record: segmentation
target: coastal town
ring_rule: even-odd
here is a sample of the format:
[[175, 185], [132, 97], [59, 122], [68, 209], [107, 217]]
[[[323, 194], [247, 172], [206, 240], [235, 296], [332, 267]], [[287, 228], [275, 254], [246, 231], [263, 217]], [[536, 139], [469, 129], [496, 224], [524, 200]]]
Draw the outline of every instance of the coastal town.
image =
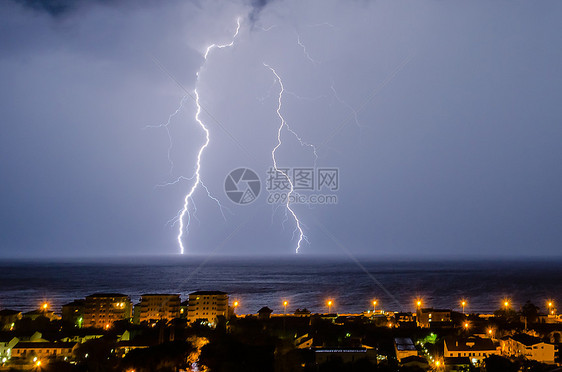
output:
[[358, 314], [335, 313], [337, 299], [327, 297], [324, 312], [312, 312], [305, 308], [294, 309], [288, 299], [280, 299], [283, 311], [277, 314], [267, 305], [249, 314], [239, 314], [240, 300], [222, 291], [195, 291], [182, 300], [179, 294], [143, 294], [137, 303], [123, 293], [95, 293], [53, 309], [48, 301], [39, 304], [36, 310], [23, 313], [15, 309], [0, 309], [0, 371], [211, 371], [458, 371], [561, 371], [562, 317], [557, 310], [555, 300], [545, 299], [545, 304], [536, 305], [528, 301], [517, 305], [507, 298], [497, 302], [497, 310], [492, 314], [479, 314], [468, 311], [470, 299], [459, 299], [448, 309], [433, 308], [421, 298], [412, 299], [410, 311], [389, 311], [376, 299], [371, 299], [369, 308]]

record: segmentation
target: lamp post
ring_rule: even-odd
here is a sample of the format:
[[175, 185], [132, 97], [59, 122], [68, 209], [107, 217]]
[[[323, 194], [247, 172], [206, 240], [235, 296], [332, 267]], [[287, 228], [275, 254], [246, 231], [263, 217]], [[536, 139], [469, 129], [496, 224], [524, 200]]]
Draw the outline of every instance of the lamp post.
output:
[[376, 307], [378, 302], [375, 298], [375, 301], [374, 299], [372, 303], [373, 305], [373, 312], [376, 313]]
[[284, 315], [286, 315], [287, 310], [288, 302], [286, 299], [284, 302], [283, 300], [284, 311]]
[[463, 299], [462, 301], [461, 299], [462, 312], [464, 316], [465, 313], [465, 307], [467, 303], [467, 301]]
[[327, 301], [328, 311], [329, 315], [331, 312], [331, 308], [333, 304], [333, 299], [332, 301], [331, 299]]
[[554, 302], [552, 300], [548, 300], [547, 307], [548, 307], [548, 311], [549, 315], [553, 315], [554, 314], [553, 305], [554, 307]]
[[234, 311], [234, 315], [236, 312], [236, 310], [239, 305], [239, 301], [235, 300], [233, 303]]

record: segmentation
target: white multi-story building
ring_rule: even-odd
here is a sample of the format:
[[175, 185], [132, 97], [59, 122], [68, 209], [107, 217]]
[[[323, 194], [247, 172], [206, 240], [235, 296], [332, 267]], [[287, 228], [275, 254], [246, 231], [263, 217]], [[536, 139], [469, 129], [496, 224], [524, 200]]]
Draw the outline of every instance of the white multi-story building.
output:
[[193, 322], [197, 320], [204, 320], [216, 326], [217, 318], [221, 316], [227, 319], [229, 318], [229, 311], [228, 294], [220, 291], [199, 291], [189, 294], [188, 311], [187, 318], [188, 322]]

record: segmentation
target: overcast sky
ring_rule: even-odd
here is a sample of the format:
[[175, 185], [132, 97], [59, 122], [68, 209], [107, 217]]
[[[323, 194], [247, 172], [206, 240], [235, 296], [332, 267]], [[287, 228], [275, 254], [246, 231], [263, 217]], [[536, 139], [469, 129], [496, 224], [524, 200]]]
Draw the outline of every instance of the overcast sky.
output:
[[[197, 86], [204, 112], [200, 116], [210, 130], [210, 144], [203, 154], [201, 176], [210, 193], [224, 205], [224, 219], [217, 205], [200, 186], [190, 202], [191, 223], [184, 240], [187, 254], [293, 254], [296, 245], [295, 224], [284, 208], [268, 204], [267, 176], [280, 122], [276, 112], [280, 83], [264, 63], [277, 70], [285, 89], [281, 113], [304, 142], [317, 145], [317, 168], [338, 168], [339, 189], [313, 192], [338, 196], [336, 205], [294, 205], [308, 239], [300, 251], [315, 254], [351, 252], [358, 255], [416, 257], [440, 255], [521, 257], [560, 255], [562, 244], [562, 64], [561, 28], [562, 4], [558, 1], [338, 1], [334, 0], [208, 1], [109, 1], [0, 1], [0, 255], [25, 257], [170, 254], [180, 252], [176, 240], [178, 225], [168, 222], [176, 216], [193, 181], [184, 179], [166, 188], [157, 186], [194, 173], [196, 153], [206, 138], [195, 120], [196, 104], [189, 96]], [[254, 170], [262, 180], [259, 198], [248, 205], [235, 205], [224, 192], [226, 174], [240, 166]], [[276, 158], [281, 167], [311, 168], [316, 163], [312, 150], [284, 128]], [[206, 61], [203, 57], [207, 45], [231, 43], [238, 16], [242, 25], [232, 47], [211, 50]]]

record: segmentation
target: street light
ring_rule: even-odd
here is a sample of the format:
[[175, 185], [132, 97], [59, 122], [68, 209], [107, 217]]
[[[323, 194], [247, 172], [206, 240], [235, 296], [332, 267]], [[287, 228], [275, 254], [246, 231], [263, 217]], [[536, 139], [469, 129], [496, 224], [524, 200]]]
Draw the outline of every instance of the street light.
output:
[[376, 307], [378, 302], [375, 298], [375, 300], [373, 300], [372, 305], [373, 303], [373, 308], [374, 308], [373, 312], [376, 313]]
[[467, 330], [469, 329], [469, 323], [467, 322], [466, 321], [463, 325], [464, 329]]
[[505, 311], [507, 312], [510, 306], [510, 303], [508, 299], [504, 299], [503, 306], [505, 307]]
[[467, 301], [463, 299], [461, 301], [462, 311], [464, 315], [465, 313], [465, 306], [467, 305]]
[[285, 316], [286, 314], [288, 303], [288, 301], [284, 300], [286, 301], [283, 301], [284, 311]]
[[333, 299], [332, 301], [331, 299], [327, 301], [328, 311], [329, 315], [331, 312], [331, 308], [333, 304]]
[[44, 303], [43, 303], [41, 307], [43, 310], [43, 311], [47, 311], [49, 306], [50, 305], [46, 302]]
[[554, 314], [554, 310], [552, 309], [554, 305], [554, 304], [553, 300], [548, 300], [547, 307], [548, 305], [548, 311], [550, 315], [553, 315]]
[[422, 301], [419, 297], [416, 301], [416, 305], [418, 310], [421, 308], [422, 304]]

